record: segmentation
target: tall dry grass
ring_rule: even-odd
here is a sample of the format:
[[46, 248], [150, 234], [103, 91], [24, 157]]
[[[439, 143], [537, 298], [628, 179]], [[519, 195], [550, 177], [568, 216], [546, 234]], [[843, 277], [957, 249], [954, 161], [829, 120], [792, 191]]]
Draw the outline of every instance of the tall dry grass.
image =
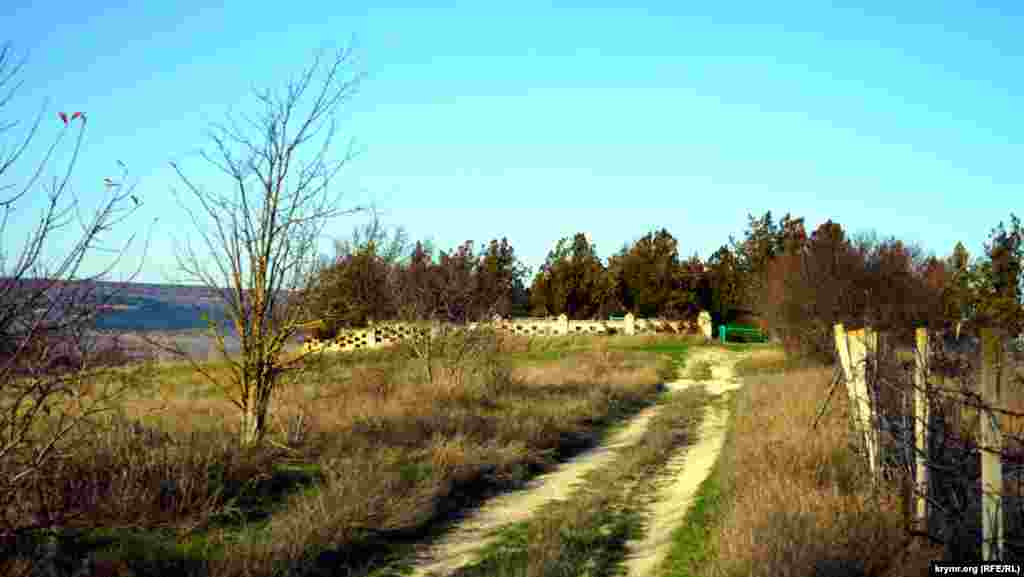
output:
[[[20, 500], [26, 516], [54, 507], [77, 507], [81, 528], [128, 528], [137, 531], [169, 530], [178, 536], [161, 545], [177, 551], [171, 558], [115, 540], [106, 546], [106, 556], [123, 559], [136, 574], [265, 575], [290, 567], [356, 569], [375, 551], [386, 550], [389, 541], [416, 538], [449, 514], [495, 491], [518, 485], [531, 474], [598, 441], [601, 426], [653, 400], [667, 361], [655, 354], [602, 348], [582, 352], [583, 338], [575, 337], [545, 347], [568, 352], [557, 359], [515, 362], [516, 354], [538, 357], [536, 341], [495, 341], [489, 350], [454, 364], [441, 355], [433, 383], [423, 380], [423, 365], [398, 350], [322, 356], [308, 361], [301, 370], [289, 374], [272, 401], [272, 431], [265, 446], [242, 451], [237, 446], [237, 410], [223, 393], [180, 365], [145, 367], [149, 379], [134, 397], [125, 399], [98, 427], [88, 448], [63, 457], [58, 467]], [[306, 476], [284, 475], [285, 468], [305, 470]]]
[[[320, 542], [332, 545], [320, 554], [321, 564], [361, 542], [410, 535], [469, 502], [459, 497], [517, 485], [531, 471], [540, 471], [558, 459], [597, 442], [595, 426], [630, 406], [636, 407], [655, 393], [658, 381], [656, 364], [629, 367], [637, 355], [592, 353], [512, 371], [497, 382], [469, 381], [458, 383], [443, 377], [432, 383], [416, 383], [410, 375], [422, 373], [413, 368], [355, 367], [351, 369], [358, 386], [325, 387], [319, 391], [330, 407], [307, 405], [315, 429], [320, 433], [316, 454], [325, 475], [317, 492], [292, 497], [282, 513], [270, 520], [265, 541], [250, 541], [235, 549], [236, 558], [264, 568], [271, 560], [290, 559], [316, 563], [310, 554]], [[318, 403], [307, 396], [281, 401], [282, 413], [306, 403]], [[322, 434], [329, 431], [336, 436], [329, 440]]]
[[786, 369], [786, 359], [780, 352], [762, 351], [743, 362], [746, 386], [738, 396], [728, 472], [734, 499], [716, 534], [719, 561], [706, 572], [710, 575], [798, 576], [817, 575], [919, 575], [923, 566], [912, 566], [906, 554], [898, 486], [883, 485], [873, 492], [867, 467], [848, 447], [848, 408], [844, 394], [833, 395], [829, 409], [816, 428], [812, 426], [818, 411], [827, 398], [833, 367]]

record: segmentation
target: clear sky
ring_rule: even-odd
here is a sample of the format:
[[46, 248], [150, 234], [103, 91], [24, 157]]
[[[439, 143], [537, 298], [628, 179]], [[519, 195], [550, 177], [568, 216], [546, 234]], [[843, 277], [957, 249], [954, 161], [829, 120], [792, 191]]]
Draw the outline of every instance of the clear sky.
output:
[[[521, 258], [535, 270], [558, 238], [580, 231], [590, 233], [602, 258], [651, 229], [666, 227], [679, 239], [683, 257], [696, 252], [703, 258], [745, 228], [747, 213], [806, 216], [810, 229], [831, 217], [852, 233], [873, 228], [946, 256], [959, 239], [977, 256], [991, 227], [1024, 209], [1024, 11], [1020, 3], [883, 2], [826, 8], [824, 2], [711, 2], [583, 3], [497, 2], [387, 5], [383, 2], [36, 2], [6, 0], [0, 4], [0, 23], [18, 55], [28, 54], [22, 91], [1, 119], [30, 119], [47, 102], [38, 145], [48, 144], [62, 129], [57, 110], [87, 112], [87, 141], [73, 180], [86, 205], [101, 198], [103, 176], [117, 176], [116, 159], [126, 163], [145, 205], [110, 241], [151, 230], [153, 238], [143, 262], [139, 242], [117, 270], [120, 276], [142, 264], [141, 282], [175, 280], [174, 240], [184, 241], [190, 225], [169, 191], [179, 184], [167, 162], [177, 159], [190, 176], [210, 187], [228, 184], [193, 154], [208, 143], [203, 130], [229, 111], [258, 112], [251, 88], [277, 88], [307, 65], [318, 48], [336, 49], [355, 38], [359, 69], [367, 74], [359, 94], [343, 110], [341, 135], [354, 137], [361, 153], [338, 182], [350, 204], [375, 202], [389, 225], [404, 225], [414, 238], [432, 238], [441, 249], [507, 235]], [[361, 217], [334, 220], [327, 234], [346, 237]], [[23, 161], [2, 185], [24, 177], [32, 164]]]

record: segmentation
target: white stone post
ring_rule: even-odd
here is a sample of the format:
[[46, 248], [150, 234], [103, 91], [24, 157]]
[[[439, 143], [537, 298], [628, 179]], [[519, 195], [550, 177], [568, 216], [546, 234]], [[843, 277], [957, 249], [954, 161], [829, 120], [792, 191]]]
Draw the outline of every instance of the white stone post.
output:
[[569, 334], [569, 323], [567, 315], [563, 313], [558, 317], [557, 322], [556, 334], [567, 335]]
[[701, 334], [703, 334], [706, 340], [710, 340], [713, 338], [712, 331], [712, 323], [711, 316], [708, 311], [701, 311], [698, 316], [698, 324]]

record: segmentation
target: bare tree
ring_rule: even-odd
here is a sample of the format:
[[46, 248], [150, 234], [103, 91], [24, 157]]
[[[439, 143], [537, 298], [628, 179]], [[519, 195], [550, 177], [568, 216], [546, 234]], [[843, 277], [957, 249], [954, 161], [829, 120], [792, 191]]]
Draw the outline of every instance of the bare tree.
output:
[[[176, 162], [171, 164], [189, 192], [199, 202], [200, 212], [186, 207], [213, 263], [205, 264], [191, 246], [179, 254], [179, 266], [191, 279], [219, 292], [239, 343], [239, 357], [229, 355], [225, 341], [226, 327], [211, 326], [217, 349], [231, 367], [229, 383], [220, 381], [193, 359], [192, 366], [228, 394], [241, 413], [240, 441], [244, 445], [259, 443], [266, 433], [270, 399], [283, 371], [295, 365], [284, 357], [285, 347], [308, 317], [302, 298], [311, 288], [317, 266], [317, 242], [327, 219], [360, 210], [339, 210], [340, 195], [331, 195], [333, 177], [353, 158], [351, 144], [339, 161], [327, 158], [336, 130], [334, 114], [341, 104], [356, 93], [362, 74], [343, 74], [352, 60], [351, 50], [341, 50], [331, 62], [322, 68], [319, 54], [310, 68], [289, 84], [285, 95], [261, 90], [254, 94], [263, 107], [263, 115], [256, 119], [242, 116], [253, 137], [229, 112], [227, 124], [215, 124], [209, 134], [217, 153], [200, 155], [227, 176], [231, 184], [216, 193], [187, 178]], [[324, 138], [310, 161], [302, 162], [297, 154], [322, 133]], [[324, 79], [314, 87], [315, 75], [324, 68]], [[300, 107], [309, 99], [309, 111], [301, 117]]]
[[[73, 512], [39, 509], [39, 500], [25, 497], [30, 489], [43, 495], [48, 466], [85, 438], [79, 433], [125, 389], [89, 390], [102, 379], [95, 379], [100, 354], [90, 331], [99, 308], [115, 295], [97, 282], [109, 273], [127, 246], [113, 251], [116, 256], [107, 268], [92, 276], [79, 275], [87, 256], [108, 249], [101, 246], [102, 236], [136, 210], [140, 203], [127, 204], [135, 187], [96, 184], [95, 188], [109, 193], [91, 216], [83, 211], [69, 184], [82, 144], [86, 122], [84, 113], [59, 113], [63, 129], [36, 164], [24, 171], [13, 172], [39, 130], [43, 117], [42, 110], [22, 137], [15, 137], [13, 147], [0, 147], [0, 358], [0, 534], [29, 530], [58, 523]], [[20, 85], [17, 79], [25, 60], [14, 62], [10, 45], [0, 46], [0, 136], [12, 136], [19, 123], [1, 117]], [[21, 202], [45, 198], [44, 207], [27, 238], [7, 229]], [[56, 150], [71, 130], [75, 132], [74, 147], [66, 168], [48, 183], [43, 175]], [[59, 240], [54, 258], [47, 258], [53, 243]]]

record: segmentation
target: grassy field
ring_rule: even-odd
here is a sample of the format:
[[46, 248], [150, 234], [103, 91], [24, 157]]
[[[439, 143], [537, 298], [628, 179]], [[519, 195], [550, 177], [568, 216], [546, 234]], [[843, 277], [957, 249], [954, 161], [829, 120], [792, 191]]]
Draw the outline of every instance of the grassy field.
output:
[[45, 490], [25, 492], [25, 505], [75, 506], [87, 512], [79, 529], [64, 527], [61, 537], [69, 554], [92, 552], [113, 575], [182, 575], [245, 576], [342, 574], [383, 576], [400, 574], [413, 544], [427, 538], [454, 512], [517, 485], [551, 465], [597, 443], [627, 417], [653, 402], [665, 405], [635, 450], [626, 451], [613, 466], [595, 470], [572, 500], [550, 504], [527, 522], [513, 525], [461, 575], [613, 575], [620, 567], [626, 541], [641, 532], [644, 490], [639, 480], [657, 471], [672, 448], [690, 443], [700, 407], [709, 402], [730, 403], [732, 413], [725, 448], [711, 476], [703, 483], [661, 574], [713, 577], [749, 575], [918, 575], [942, 552], [904, 538], [899, 486], [887, 480], [874, 493], [863, 463], [849, 450], [847, 395], [835, 393], [816, 428], [813, 424], [827, 397], [834, 368], [788, 357], [772, 345], [724, 345], [747, 354], [735, 367], [746, 387], [722, 398], [709, 399], [699, 386], [666, 396], [657, 385], [675, 376], [708, 379], [708, 365], [686, 362], [687, 352], [700, 344], [692, 340], [663, 337], [570, 337], [504, 341], [493, 356], [449, 367], [440, 359], [434, 383], [425, 382], [422, 365], [389, 351], [328, 355], [291, 377], [275, 399], [272, 443], [260, 450], [240, 451], [234, 446], [236, 408], [185, 366], [168, 364], [124, 371], [145, 385], [135, 397], [124, 401], [88, 450], [68, 456], [46, 480]]
[[[391, 351], [324, 355], [288, 378], [273, 401], [271, 442], [261, 449], [239, 450], [235, 443], [237, 410], [223, 394], [185, 366], [169, 364], [136, 367], [120, 373], [138, 383], [136, 394], [120, 403], [86, 445], [56, 462], [32, 489], [18, 496], [19, 512], [28, 516], [57, 506], [83, 513], [75, 527], [62, 527], [56, 537], [69, 557], [89, 552], [109, 575], [273, 575], [301, 565], [311, 575], [319, 568], [359, 575], [390, 565], [440, 520], [494, 492], [511, 488], [556, 462], [596, 443], [611, 425], [657, 399], [659, 383], [672, 374], [687, 343], [677, 338], [647, 337], [505, 339], [494, 354], [454, 364], [440, 358], [433, 383], [426, 381], [421, 363]], [[10, 574], [32, 562], [22, 558], [0, 568]], [[210, 364], [211, 371], [223, 373], [225, 367]]]

